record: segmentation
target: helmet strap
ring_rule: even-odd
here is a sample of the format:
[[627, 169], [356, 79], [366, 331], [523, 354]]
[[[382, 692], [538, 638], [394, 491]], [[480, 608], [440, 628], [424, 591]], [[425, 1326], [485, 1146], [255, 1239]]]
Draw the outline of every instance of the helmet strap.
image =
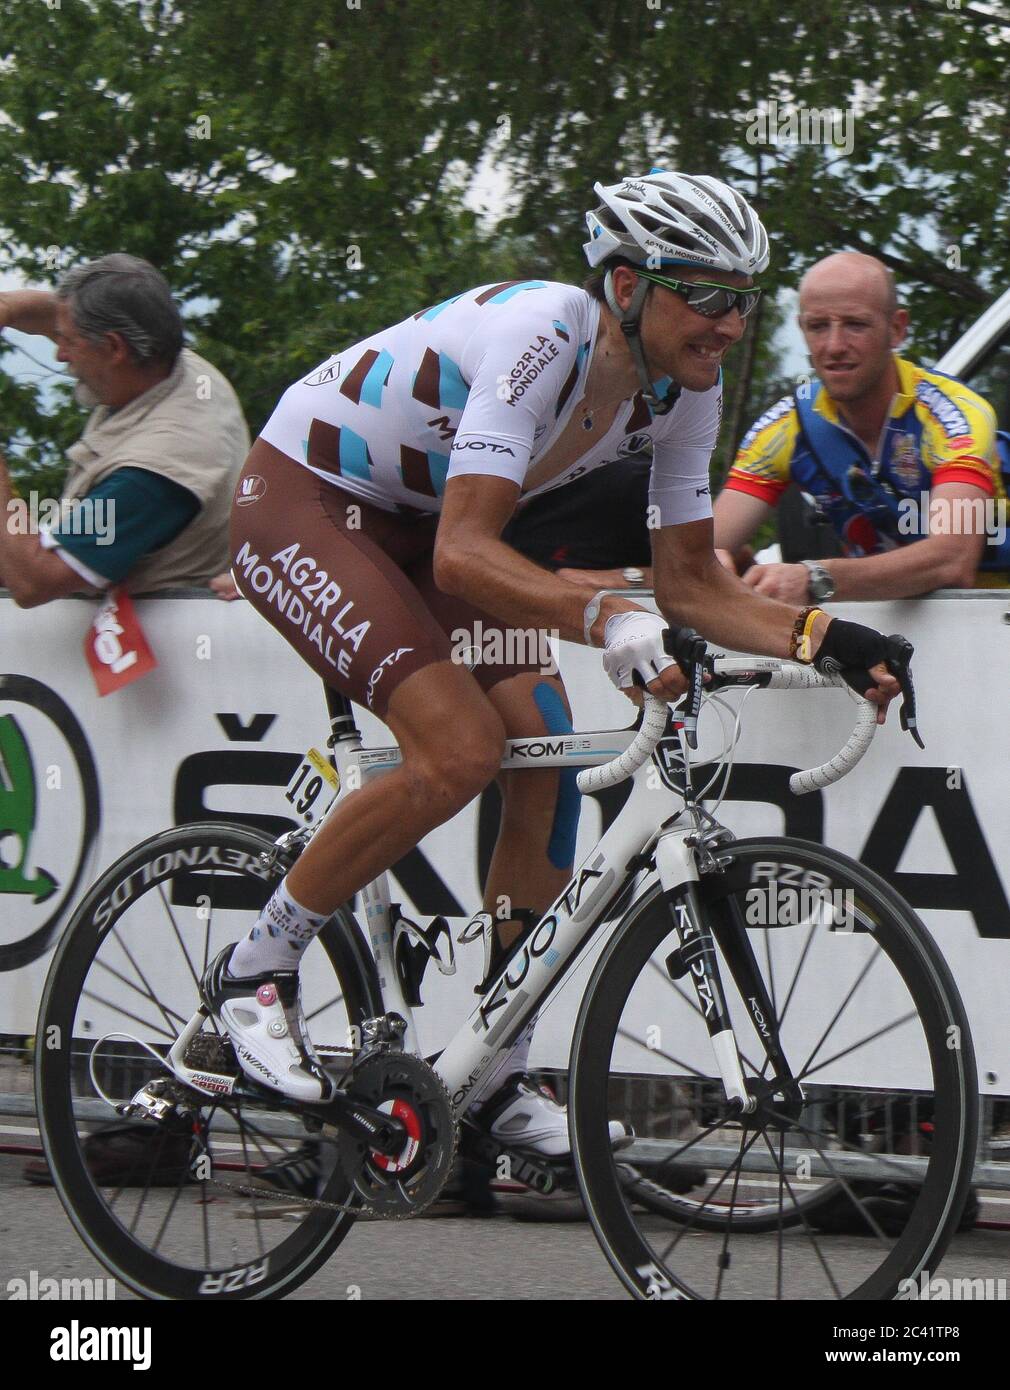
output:
[[604, 280], [604, 293], [608, 306], [617, 318], [629, 349], [639, 377], [643, 397], [654, 415], [666, 415], [679, 398], [681, 387], [673, 381], [663, 397], [659, 397], [653, 387], [646, 363], [641, 337], [641, 316], [650, 282], [639, 278], [627, 309], [621, 310], [615, 295], [612, 280], [612, 269], [608, 268]]

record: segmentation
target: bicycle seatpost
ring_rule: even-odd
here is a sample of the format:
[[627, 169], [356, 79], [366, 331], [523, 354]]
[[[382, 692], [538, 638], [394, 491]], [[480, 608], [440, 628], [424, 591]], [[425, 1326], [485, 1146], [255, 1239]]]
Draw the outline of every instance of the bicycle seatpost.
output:
[[688, 689], [684, 702], [683, 727], [688, 746], [693, 750], [697, 748], [697, 730], [702, 698], [707, 645], [704, 639], [692, 628], [667, 628], [663, 637], [664, 651], [675, 659], [688, 682]]

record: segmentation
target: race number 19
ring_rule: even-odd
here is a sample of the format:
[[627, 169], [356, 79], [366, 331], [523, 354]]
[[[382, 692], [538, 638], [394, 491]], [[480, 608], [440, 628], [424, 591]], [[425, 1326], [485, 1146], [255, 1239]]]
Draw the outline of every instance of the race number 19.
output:
[[339, 778], [325, 757], [316, 748], [311, 748], [302, 759], [286, 789], [285, 796], [299, 817], [307, 824], [315, 823], [321, 813], [320, 798], [325, 790], [329, 789], [330, 795], [323, 797], [322, 810], [327, 808], [332, 797], [339, 789]]

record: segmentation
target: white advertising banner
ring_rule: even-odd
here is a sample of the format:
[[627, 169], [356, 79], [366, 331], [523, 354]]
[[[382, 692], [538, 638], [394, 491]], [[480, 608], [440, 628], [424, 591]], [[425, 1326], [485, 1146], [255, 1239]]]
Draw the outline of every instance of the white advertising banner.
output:
[[[141, 680], [101, 698], [81, 649], [96, 604], [69, 599], [24, 612], [3, 595], [0, 608], [0, 1034], [31, 1034], [51, 952], [74, 904], [98, 873], [136, 842], [173, 825], [211, 818], [236, 818], [280, 832], [292, 824], [283, 791], [307, 746], [325, 746], [326, 711], [319, 681], [249, 607], [200, 596], [141, 600], [136, 609], [158, 666]], [[1010, 827], [1006, 716], [1010, 674], [1010, 599], [999, 591], [887, 604], [841, 605], [831, 611], [911, 638], [924, 751], [899, 729], [895, 709], [860, 766], [836, 788], [799, 798], [788, 791], [789, 772], [821, 763], [843, 744], [851, 727], [852, 705], [843, 692], [757, 692], [749, 697], [730, 786], [720, 817], [739, 834], [784, 833], [825, 841], [884, 875], [918, 910], [939, 942], [960, 987], [971, 1021], [983, 1093], [1010, 1094], [1010, 902]], [[480, 887], [497, 824], [497, 794], [493, 791], [426, 839], [395, 871], [394, 897], [423, 919], [440, 912], [463, 921], [480, 908]], [[560, 659], [578, 729], [626, 728], [633, 720], [633, 707], [606, 682], [598, 654], [565, 644]], [[428, 970], [418, 1022], [424, 1048], [439, 1048], [473, 1006], [482, 950], [475, 945], [458, 948], [459, 972], [448, 979]], [[564, 1065], [572, 1020], [593, 959], [587, 956], [547, 1010], [534, 1042], [534, 1063]], [[600, 803], [585, 799], [579, 829], [579, 855], [587, 851], [602, 826]], [[359, 721], [367, 744], [389, 743], [385, 728], [364, 711]], [[891, 1084], [901, 1059], [882, 1055], [872, 1084]], [[701, 729], [705, 750], [721, 743], [717, 719]]]

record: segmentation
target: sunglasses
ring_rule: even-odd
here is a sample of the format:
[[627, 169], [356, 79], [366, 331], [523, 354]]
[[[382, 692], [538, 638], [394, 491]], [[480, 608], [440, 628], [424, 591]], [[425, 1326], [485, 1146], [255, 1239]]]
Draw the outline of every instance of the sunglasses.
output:
[[636, 268], [636, 272], [643, 278], [670, 290], [682, 297], [685, 303], [698, 314], [708, 318], [721, 318], [735, 308], [744, 319], [755, 307], [762, 293], [760, 288], [738, 290], [712, 282], [698, 281], [686, 282], [661, 276], [640, 270]]

